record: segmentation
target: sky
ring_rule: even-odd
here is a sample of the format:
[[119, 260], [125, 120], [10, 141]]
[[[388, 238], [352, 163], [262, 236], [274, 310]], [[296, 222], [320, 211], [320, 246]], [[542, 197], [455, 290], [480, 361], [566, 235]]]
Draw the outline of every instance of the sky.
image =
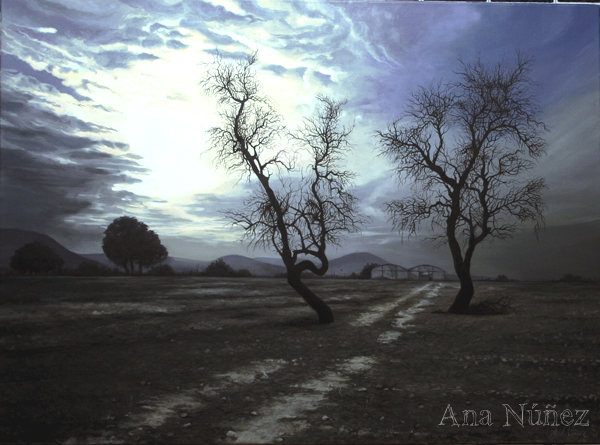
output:
[[546, 178], [546, 228], [537, 241], [528, 226], [513, 240], [485, 245], [476, 256], [473, 272], [534, 279], [570, 273], [600, 276], [600, 106], [599, 11], [596, 5], [575, 5], [349, 1], [191, 0], [2, 0], [0, 226], [45, 232], [79, 254], [100, 252], [104, 229], [118, 216], [134, 216], [157, 232], [173, 257], [209, 260], [228, 254], [275, 256], [272, 252], [252, 251], [241, 241], [242, 231], [227, 224], [221, 211], [239, 207], [254, 185], [218, 167], [209, 148], [207, 130], [219, 122], [214, 99], [206, 96], [199, 83], [217, 51], [228, 61], [259, 51], [258, 77], [288, 127], [293, 129], [314, 112], [318, 93], [347, 101], [343, 121], [354, 126], [346, 167], [357, 174], [354, 192], [360, 199], [360, 210], [371, 219], [359, 235], [348, 236], [340, 248], [328, 250], [332, 258], [353, 252], [368, 251], [407, 268], [425, 261], [452, 270], [448, 247], [437, 248], [424, 241], [427, 228], [411, 239], [392, 230], [383, 203], [406, 196], [410, 184], [396, 184], [390, 164], [379, 155], [376, 133], [401, 114], [412, 89], [436, 82], [453, 80], [462, 60], [469, 63], [479, 57], [488, 64], [513, 60], [517, 50], [534, 59], [532, 75], [548, 132], [548, 154], [540, 159], [532, 174]]

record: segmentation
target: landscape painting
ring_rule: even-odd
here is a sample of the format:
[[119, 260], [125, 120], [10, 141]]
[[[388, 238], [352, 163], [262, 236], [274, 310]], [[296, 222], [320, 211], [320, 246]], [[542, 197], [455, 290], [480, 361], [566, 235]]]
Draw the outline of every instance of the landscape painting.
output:
[[600, 284], [600, 45], [598, 5], [467, 2], [270, 0], [2, 0], [1, 57], [0, 262], [0, 443], [597, 443], [600, 439]]

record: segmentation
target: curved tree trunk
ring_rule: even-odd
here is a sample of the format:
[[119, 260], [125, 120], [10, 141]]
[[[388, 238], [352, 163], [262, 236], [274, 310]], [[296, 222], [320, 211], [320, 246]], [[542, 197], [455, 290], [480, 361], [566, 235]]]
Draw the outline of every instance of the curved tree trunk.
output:
[[455, 271], [460, 281], [461, 287], [455, 298], [454, 302], [448, 310], [449, 313], [458, 314], [464, 314], [469, 306], [474, 293], [474, 288], [470, 271], [471, 260], [475, 247], [475, 243], [471, 242], [464, 257], [463, 257], [460, 245], [455, 235], [456, 225], [456, 218], [448, 221], [447, 234], [449, 246], [452, 254]]
[[461, 285], [460, 289], [455, 298], [454, 302], [448, 310], [449, 313], [458, 314], [464, 314], [469, 306], [469, 305], [474, 294], [474, 288], [470, 272], [463, 274], [459, 274], [459, 278]]
[[287, 281], [294, 290], [310, 305], [312, 309], [316, 311], [319, 317], [319, 323], [330, 323], [334, 322], [333, 314], [329, 306], [308, 288], [297, 275], [288, 273]]

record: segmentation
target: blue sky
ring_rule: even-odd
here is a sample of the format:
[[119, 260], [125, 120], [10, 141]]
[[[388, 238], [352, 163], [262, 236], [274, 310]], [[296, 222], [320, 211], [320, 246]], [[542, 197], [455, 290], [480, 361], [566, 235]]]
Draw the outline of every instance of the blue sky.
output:
[[[240, 242], [241, 232], [228, 227], [219, 210], [238, 206], [252, 186], [216, 167], [208, 149], [206, 129], [218, 123], [214, 101], [203, 94], [199, 83], [217, 48], [228, 59], [259, 50], [261, 82], [291, 129], [314, 111], [317, 93], [348, 99], [344, 120], [355, 125], [347, 166], [357, 174], [355, 193], [361, 198], [361, 210], [372, 219], [360, 236], [349, 237], [341, 249], [331, 251], [332, 257], [365, 249], [407, 267], [422, 261], [436, 262], [450, 269], [447, 248], [436, 250], [418, 238], [401, 241], [388, 222], [381, 204], [402, 197], [408, 188], [394, 183], [386, 160], [377, 156], [378, 143], [373, 133], [400, 115], [411, 88], [453, 78], [461, 59], [468, 62], [478, 57], [491, 63], [513, 59], [517, 49], [536, 60], [533, 71], [544, 120], [550, 127], [548, 155], [541, 159], [534, 173], [548, 181], [546, 227], [565, 228], [575, 234], [581, 225], [600, 222], [600, 128], [598, 7], [593, 5], [498, 4], [415, 2], [360, 2], [192, 0], [107, 0], [87, 3], [75, 0], [3, 0], [2, 5], [2, 173], [0, 185], [2, 226], [35, 230], [52, 236], [75, 252], [99, 252], [103, 229], [116, 217], [127, 214], [144, 221], [159, 234], [173, 256], [208, 260], [230, 253], [264, 257], [264, 252], [251, 252]], [[493, 273], [503, 262], [494, 263], [494, 246], [483, 251], [480, 273]], [[598, 260], [598, 232], [587, 237], [592, 258]], [[542, 253], [534, 249], [520, 254], [529, 257]], [[520, 270], [520, 261], [501, 269]], [[555, 240], [541, 237], [546, 249]]]

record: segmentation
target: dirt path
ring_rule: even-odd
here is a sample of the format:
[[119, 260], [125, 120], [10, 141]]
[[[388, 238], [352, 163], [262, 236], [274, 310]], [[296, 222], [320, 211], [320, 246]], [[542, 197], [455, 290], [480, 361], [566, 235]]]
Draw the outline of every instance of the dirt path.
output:
[[[0, 282], [3, 309], [0, 313], [0, 399], [0, 438], [4, 442], [131, 443], [251, 443], [546, 442], [566, 442], [597, 442], [599, 416], [598, 359], [600, 294], [598, 286], [567, 286], [555, 284], [479, 283], [478, 296], [514, 297], [519, 307], [515, 314], [486, 317], [458, 317], [433, 312], [447, 307], [457, 289], [456, 283], [418, 283], [348, 280], [315, 280], [309, 285], [329, 302], [337, 319], [332, 325], [318, 325], [313, 312], [280, 280], [200, 280], [196, 279], [74, 280], [34, 280]], [[559, 410], [589, 409], [592, 420], [589, 427], [563, 430], [546, 426], [503, 427], [504, 403], [518, 410], [524, 402], [527, 407], [553, 405]], [[461, 416], [464, 409], [491, 410], [494, 425], [475, 427], [439, 425], [448, 404]]]
[[[292, 436], [298, 431], [311, 427], [305, 420], [296, 420], [299, 415], [309, 410], [314, 410], [326, 401], [328, 393], [337, 389], [347, 388], [352, 374], [363, 373], [367, 372], [381, 360], [381, 356], [356, 356], [335, 365], [331, 370], [324, 370], [317, 371], [317, 377], [305, 382], [293, 386], [298, 389], [291, 395], [279, 398], [258, 410], [256, 420], [240, 422], [234, 425], [229, 436], [229, 440], [238, 440], [243, 443], [270, 443]], [[384, 332], [378, 337], [378, 341], [388, 343], [399, 336], [405, 322], [411, 319], [413, 314], [421, 310], [428, 299], [434, 296], [437, 292], [432, 291], [422, 295], [433, 286], [428, 284], [411, 291], [406, 295], [391, 302], [370, 307], [364, 312], [358, 315], [349, 325], [362, 328], [370, 327], [402, 303], [412, 304], [408, 309], [400, 311], [392, 326], [397, 330]], [[367, 391], [362, 387], [354, 390], [359, 391]], [[368, 330], [371, 335], [375, 330]], [[327, 415], [321, 420], [328, 420]], [[438, 283], [436, 290], [442, 286]], [[402, 319], [402, 323], [397, 322]]]
[[[330, 392], [348, 387], [352, 375], [366, 373], [384, 358], [379, 355], [356, 356], [346, 359], [332, 358], [334, 365], [322, 364], [311, 372], [312, 376], [291, 385], [286, 395], [271, 398], [256, 406], [249, 419], [243, 419], [233, 423], [226, 434], [226, 441], [244, 443], [270, 443], [293, 439], [294, 434], [311, 426], [307, 421], [299, 418], [305, 413], [327, 403]], [[127, 414], [128, 420], [122, 423], [121, 427], [129, 430], [146, 426], [155, 428], [164, 424], [168, 418], [180, 418], [182, 413], [197, 410], [201, 407], [211, 409], [204, 401], [207, 397], [220, 401], [229, 391], [240, 391], [242, 386], [254, 384], [258, 381], [270, 379], [276, 387], [278, 377], [290, 372], [286, 368], [298, 366], [298, 359], [289, 362], [282, 358], [269, 358], [251, 363], [212, 376], [213, 384], [202, 389], [186, 390], [171, 394], [166, 394], [149, 401], [136, 412]], [[413, 319], [415, 314], [423, 310], [431, 298], [435, 297], [443, 284], [427, 283], [410, 290], [389, 302], [373, 304], [354, 316], [348, 325], [354, 329], [354, 334], [369, 339], [361, 346], [369, 348], [368, 342], [390, 343], [401, 335], [401, 331], [408, 327], [407, 322]], [[380, 322], [401, 307], [390, 324], [388, 320]], [[352, 389], [361, 393], [367, 388]], [[394, 329], [379, 333], [384, 329]]]

